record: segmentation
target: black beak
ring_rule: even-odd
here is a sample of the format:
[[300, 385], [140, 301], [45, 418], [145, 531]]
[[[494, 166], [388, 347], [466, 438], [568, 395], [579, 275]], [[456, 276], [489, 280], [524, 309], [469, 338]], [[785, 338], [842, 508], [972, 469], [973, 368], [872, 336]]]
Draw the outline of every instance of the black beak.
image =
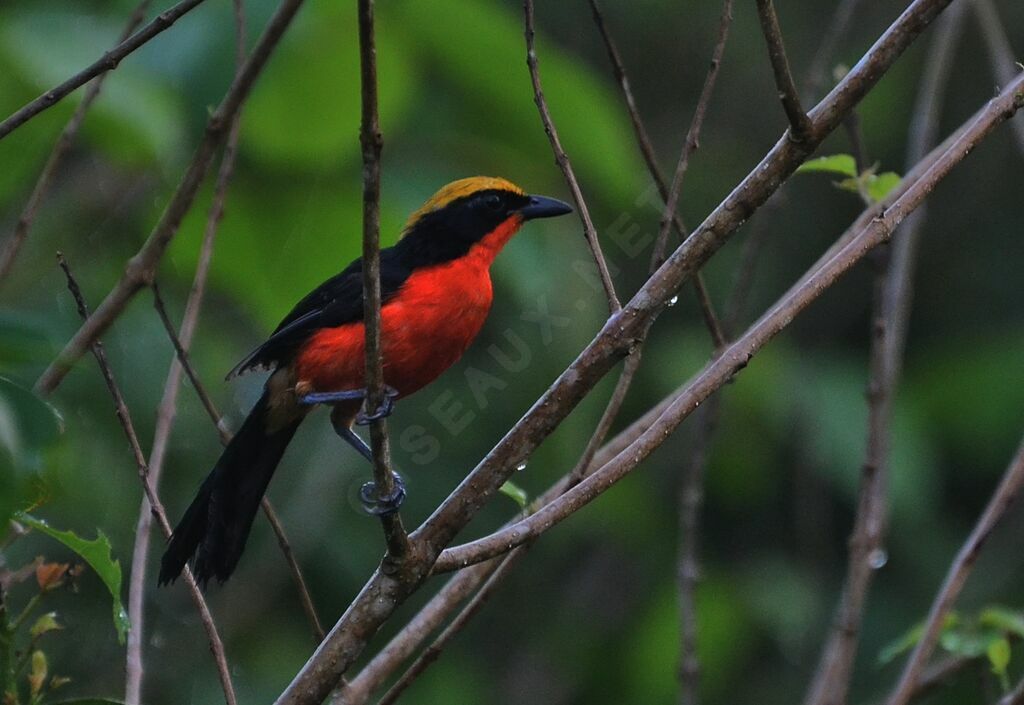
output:
[[539, 218], [554, 217], [570, 213], [574, 210], [566, 203], [556, 199], [532, 194], [529, 198], [529, 203], [518, 211], [522, 217], [524, 221]]

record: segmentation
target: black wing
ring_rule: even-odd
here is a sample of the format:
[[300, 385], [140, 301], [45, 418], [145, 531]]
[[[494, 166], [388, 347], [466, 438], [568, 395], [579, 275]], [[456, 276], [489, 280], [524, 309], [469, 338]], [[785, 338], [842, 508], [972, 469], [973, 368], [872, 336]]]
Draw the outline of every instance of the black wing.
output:
[[[227, 374], [228, 379], [253, 369], [263, 369], [287, 364], [302, 344], [316, 332], [324, 328], [335, 327], [363, 319], [362, 260], [358, 258], [341, 272], [323, 283], [302, 299], [280, 323], [268, 340], [251, 352]], [[410, 274], [393, 247], [381, 251], [381, 280], [382, 302], [386, 302], [396, 294]]]

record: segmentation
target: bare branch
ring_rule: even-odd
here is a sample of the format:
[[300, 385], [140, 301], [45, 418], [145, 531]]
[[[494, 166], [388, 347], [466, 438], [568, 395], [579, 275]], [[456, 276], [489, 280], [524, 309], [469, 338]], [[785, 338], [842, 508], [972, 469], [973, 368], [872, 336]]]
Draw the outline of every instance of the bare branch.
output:
[[[1024, 486], [1024, 443], [1022, 443], [974, 528], [955, 558], [933, 603], [920, 638], [906, 664], [898, 682], [887, 701], [887, 705], [905, 705], [909, 700], [938, 640], [945, 616], [953, 606], [971, 571], [985, 543]], [[1018, 79], [1017, 84], [1024, 83]]]
[[[226, 428], [221, 415], [191, 363], [184, 345], [176, 333], [168, 315], [156, 282], [152, 286], [155, 307], [176, 352], [177, 362], [186, 373], [203, 406], [218, 432], [222, 443], [227, 446], [233, 436]], [[265, 495], [261, 500], [261, 506], [274, 532], [289, 569], [303, 608], [311, 627], [315, 643], [322, 641], [325, 633], [318, 617], [303, 574], [295, 556], [283, 525], [269, 499]]]
[[[913, 265], [925, 212], [923, 205], [907, 218], [894, 242], [891, 257], [885, 252], [876, 283], [870, 378], [868, 390], [869, 412], [867, 453], [863, 469], [856, 516], [849, 543], [850, 549], [845, 583], [833, 628], [805, 701], [806, 705], [822, 705], [844, 701], [848, 692], [866, 599], [883, 544], [888, 512], [887, 498], [890, 434], [893, 410], [893, 399], [901, 368], [911, 301]], [[953, 58], [958, 42], [965, 6], [958, 3], [939, 20], [929, 53], [910, 130], [910, 146], [907, 157], [908, 168], [919, 162], [936, 140], [938, 119]]]
[[790, 69], [778, 20], [772, 0], [756, 0], [761, 27], [768, 46], [769, 54], [779, 98], [789, 121], [792, 138], [797, 141], [802, 141], [807, 137], [811, 127], [810, 119], [803, 108]]
[[97, 60], [61, 84], [47, 91], [11, 115], [0, 124], [0, 140], [38, 114], [51, 107], [63, 98], [92, 79], [104, 73], [115, 69], [124, 58], [170, 27], [179, 19], [200, 4], [204, 0], [182, 0], [160, 14], [144, 27], [106, 52]]
[[608, 300], [609, 312], [613, 315], [621, 309], [621, 304], [616, 294], [609, 270], [602, 251], [598, 237], [569, 158], [561, 144], [542, 91], [535, 47], [534, 13], [532, 0], [524, 0], [525, 34], [527, 50], [527, 64], [533, 88], [534, 98], [546, 133], [549, 139], [556, 161], [564, 176], [584, 227], [584, 233], [593, 255]]
[[[116, 414], [132, 450], [144, 491], [165, 537], [170, 538], [172, 529], [162, 504], [150, 480], [148, 466], [132, 422], [129, 411], [108, 362], [101, 342], [97, 340], [91, 345], [91, 350], [99, 366], [114, 402]], [[237, 705], [237, 703], [223, 644], [205, 600], [187, 565], [182, 573], [209, 640], [211, 651], [214, 657], [227, 705]], [[58, 253], [58, 261], [67, 279], [68, 287], [75, 299], [80, 315], [84, 320], [89, 316], [81, 291], [62, 254]]]
[[333, 701], [337, 705], [354, 705], [367, 701], [372, 693], [385, 682], [389, 675], [402, 665], [443, 621], [452, 612], [483, 583], [489, 578], [504, 558], [474, 565], [458, 572], [427, 603], [354, 678], [339, 688]]
[[[72, 116], [63, 129], [53, 147], [30, 195], [18, 219], [13, 233], [7, 241], [0, 258], [0, 286], [7, 279], [14, 262], [30, 231], [43, 200], [47, 194], [61, 164], [74, 141], [89, 109], [99, 95], [107, 74], [103, 73], [96, 77], [89, 86]], [[119, 43], [127, 39], [143, 20], [151, 0], [142, 0], [132, 13], [119, 40]]]
[[815, 100], [819, 98], [828, 73], [829, 64], [833, 59], [839, 40], [845, 35], [860, 0], [841, 0], [837, 6], [807, 71], [807, 79], [804, 84], [804, 95], [810, 100]]
[[[670, 226], [677, 211], [682, 186], [691, 156], [699, 146], [699, 138], [703, 123], [717, 79], [732, 20], [733, 0], [724, 0], [721, 11], [716, 42], [713, 49], [709, 69], [706, 75], [693, 117], [687, 131], [670, 187], [664, 196], [665, 206], [660, 224], [659, 233], [652, 252], [651, 267], [652, 271], [664, 262], [667, 246]], [[720, 346], [723, 341], [719, 330], [715, 340], [716, 347]]]
[[941, 179], [999, 124], [1007, 119], [1024, 104], [1024, 73], [968, 123], [966, 131], [942, 152], [929, 169], [890, 200], [869, 210], [874, 215], [836, 255], [821, 266], [814, 268], [741, 337], [707, 365], [654, 423], [629, 446], [587, 479], [535, 513], [508, 527], [483, 538], [443, 551], [435, 564], [435, 572], [467, 565], [491, 558], [534, 539], [590, 502], [631, 471], [648, 455], [701, 403], [714, 391], [747, 365], [750, 358], [812, 301], [875, 246], [888, 240], [896, 226], [919, 205]]
[[381, 698], [377, 705], [393, 705], [408, 686], [436, 660], [446, 646], [468, 623], [479, 611], [493, 594], [510, 571], [524, 555], [528, 547], [522, 545], [504, 557], [494, 571], [479, 590], [455, 618], [432, 643], [429, 647], [422, 652], [401, 677]]
[[248, 96], [256, 79], [304, 0], [283, 0], [237, 77], [232, 83], [220, 105], [209, 118], [204, 135], [187, 169], [159, 221], [138, 253], [130, 259], [119, 282], [71, 339], [57, 358], [36, 382], [35, 390], [42, 395], [50, 394], [61, 382], [70, 368], [111, 325], [138, 291], [150, 284], [155, 277], [158, 264], [191, 206], [218, 147], [225, 138], [228, 126]]
[[813, 128], [809, 140], [798, 144], [784, 135], [758, 164], [641, 288], [622, 312], [612, 317], [597, 336], [430, 517], [413, 535], [413, 541], [423, 547], [424, 560], [399, 574], [376, 570], [320, 646], [277, 700], [278, 705], [316, 702], [326, 697], [378, 629], [429, 574], [430, 560], [461, 530], [514, 472], [516, 465], [531, 454], [605, 374], [635, 345], [685, 281], [695, 273], [836, 127], [925, 28], [941, 13], [951, 0], [914, 0], [882, 35], [859, 62], [809, 115]]
[[[1019, 54], [1015, 53], [1007, 36], [1005, 27], [992, 0], [973, 0], [971, 4], [980, 26], [994, 74], [999, 84], [1006, 84], [1013, 80], [1019, 65]], [[1019, 150], [1024, 154], [1024, 120], [1018, 118], [1010, 122]]]
[[[383, 367], [380, 333], [381, 307], [379, 230], [380, 172], [380, 159], [382, 140], [379, 124], [377, 98], [376, 52], [374, 34], [374, 0], [358, 0], [361, 82], [361, 123], [360, 136], [363, 164], [363, 260], [362, 274], [365, 332], [366, 408], [373, 413], [385, 402]], [[389, 439], [385, 417], [371, 421], [370, 430], [375, 485], [380, 496], [391, 496], [395, 490], [395, 482], [391, 467]], [[410, 544], [398, 512], [381, 516], [389, 554], [393, 558], [400, 559], [409, 553]]]
[[[593, 18], [605, 44], [615, 77], [619, 84], [634, 131], [638, 146], [648, 170], [658, 189], [663, 203], [667, 202], [669, 190], [658, 164], [654, 149], [639, 112], [621, 57], [608, 29], [601, 11], [596, 0], [590, 0]], [[720, 346], [723, 339], [721, 328], [711, 303], [702, 275], [699, 271], [694, 277], [694, 287], [701, 310], [715, 346]], [[667, 244], [667, 232], [666, 239], [656, 241], [652, 255], [651, 272], [663, 261]], [[681, 240], [686, 238], [688, 231], [678, 212], [673, 211], [671, 215], [672, 223]], [[717, 72], [717, 62], [713, 62], [710, 71]], [[683, 150], [687, 149], [688, 141], [684, 141]], [[696, 134], [694, 144], [696, 149]]]

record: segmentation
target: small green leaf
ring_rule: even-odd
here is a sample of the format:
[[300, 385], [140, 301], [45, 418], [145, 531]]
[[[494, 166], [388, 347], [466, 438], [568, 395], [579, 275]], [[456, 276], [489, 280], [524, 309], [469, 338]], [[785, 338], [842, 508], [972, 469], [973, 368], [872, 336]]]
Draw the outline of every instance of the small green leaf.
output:
[[1011, 648], [1008, 640], [1004, 637], [992, 641], [988, 646], [986, 652], [993, 673], [999, 677], [1004, 692], [1008, 691], [1010, 687], [1007, 668], [1011, 659]]
[[507, 481], [499, 488], [500, 492], [509, 497], [519, 505], [520, 509], [525, 509], [528, 502], [528, 496], [527, 492], [511, 481]]
[[23, 512], [18, 512], [15, 516], [18, 521], [53, 538], [68, 547], [88, 563], [105, 584], [112, 597], [113, 619], [120, 643], [124, 643], [126, 633], [130, 627], [128, 617], [120, 597], [122, 573], [119, 561], [113, 558], [110, 542], [102, 531], [98, 531], [98, 537], [93, 540], [82, 539], [73, 532], [56, 530], [43, 521], [35, 518]]
[[970, 658], [977, 658], [983, 656], [992, 642], [1002, 638], [1000, 633], [990, 630], [978, 630], [974, 628], [955, 628], [944, 631], [940, 638], [940, 645], [947, 651], [953, 654]]
[[54, 612], [49, 612], [39, 617], [30, 629], [30, 636], [34, 639], [46, 633], [51, 631], [63, 629], [63, 626], [58, 623], [56, 619], [58, 613]]
[[822, 157], [806, 161], [797, 168], [796, 173], [808, 173], [819, 172], [830, 173], [850, 177], [855, 179], [857, 175], [856, 163], [854, 157], [848, 154], [837, 154]]
[[982, 626], [992, 628], [1024, 639], [1024, 614], [1004, 607], [992, 606], [983, 610], [979, 618], [979, 622]]
[[900, 175], [894, 172], [886, 172], [876, 175], [871, 174], [867, 180], [867, 192], [872, 202], [877, 202], [883, 200], [901, 181]]
[[[878, 661], [880, 665], [888, 664], [900, 655], [909, 651], [919, 642], [924, 630], [924, 622], [915, 625], [900, 637], [887, 645], [879, 652]], [[955, 613], [950, 613], [944, 618], [943, 631], [951, 629], [959, 623], [959, 616]]]

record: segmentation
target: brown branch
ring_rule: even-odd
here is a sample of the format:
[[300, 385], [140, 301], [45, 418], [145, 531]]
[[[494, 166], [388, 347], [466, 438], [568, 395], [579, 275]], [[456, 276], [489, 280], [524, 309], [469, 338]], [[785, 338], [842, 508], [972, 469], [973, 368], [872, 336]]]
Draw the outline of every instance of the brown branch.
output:
[[800, 144], [783, 135], [769, 152], [641, 288], [622, 312], [612, 317], [572, 363], [501, 440], [410, 538], [423, 549], [423, 559], [399, 575], [379, 570], [374, 573], [324, 641], [277, 700], [278, 705], [315, 702], [326, 697], [378, 629], [430, 574], [430, 561], [466, 525], [515, 471], [516, 464], [531, 453], [560, 423], [605, 374], [633, 347], [680, 288], [731, 236], [754, 211], [765, 202], [877, 82], [902, 53], [952, 0], [914, 0], [881, 36], [839, 84], [810, 114], [813, 129], [808, 140]]
[[833, 59], [839, 40], [845, 35], [860, 0], [843, 0], [838, 4], [807, 71], [807, 78], [804, 84], [804, 94], [810, 100], [817, 100], [823, 88], [828, 72], [829, 64]]
[[209, 118], [203, 137], [177, 188], [158, 222], [142, 247], [128, 262], [124, 273], [115, 286], [36, 382], [35, 390], [42, 395], [50, 394], [61, 382], [70, 368], [111, 325], [134, 296], [153, 281], [161, 258], [177, 232], [183, 218], [190, 208], [219, 146], [226, 137], [228, 126], [248, 96], [256, 79], [304, 0], [282, 0], [241, 71], [232, 83], [220, 105]]
[[938, 593], [933, 602], [921, 636], [906, 664], [897, 684], [887, 701], [887, 705], [906, 705], [939, 638], [945, 616], [953, 606], [988, 538], [999, 523], [1024, 486], [1024, 443], [1022, 443], [974, 528], [955, 558]]
[[[203, 406], [218, 432], [222, 443], [227, 446], [233, 436], [226, 428], [221, 415], [191, 363], [184, 345], [177, 335], [165, 307], [156, 282], [152, 286], [155, 307], [176, 353], [176, 360], [188, 377]], [[290, 571], [304, 611], [311, 626], [315, 643], [321, 642], [325, 634], [319, 619], [306, 582], [282, 523], [269, 499], [264, 496], [261, 500], [261, 507], [271, 525]]]
[[179, 19], [200, 4], [204, 0], [182, 0], [160, 14], [136, 33], [119, 43], [90, 65], [59, 85], [47, 91], [11, 115], [0, 124], [0, 140], [35, 116], [54, 105], [63, 98], [91, 80], [104, 73], [115, 69], [124, 58], [170, 27]]
[[458, 572], [427, 603], [373, 658], [354, 678], [340, 687], [333, 702], [337, 705], [353, 705], [366, 702], [370, 696], [402, 663], [413, 655], [415, 651], [444, 621], [457, 607], [491, 576], [503, 559], [473, 565]]
[[[380, 159], [382, 140], [378, 116], [376, 58], [374, 31], [374, 0], [358, 0], [361, 91], [361, 121], [360, 136], [363, 165], [363, 210], [362, 273], [365, 331], [366, 410], [373, 413], [386, 402], [380, 334], [381, 306], [379, 229], [380, 173]], [[390, 448], [385, 417], [371, 421], [370, 428], [374, 480], [378, 496], [391, 496], [396, 486], [391, 467]], [[410, 546], [400, 515], [396, 513], [381, 515], [389, 556], [400, 560], [409, 553]]]
[[[822, 705], [845, 702], [848, 692], [867, 595], [875, 572], [873, 556], [882, 551], [888, 516], [887, 491], [893, 400], [901, 369], [911, 302], [913, 267], [925, 212], [923, 205], [906, 219], [889, 253], [883, 252], [875, 286], [870, 378], [868, 389], [869, 414], [867, 452], [862, 474], [857, 510], [851, 535], [845, 583], [833, 628], [805, 701], [806, 705]], [[957, 3], [937, 24], [911, 125], [907, 167], [917, 164], [936, 141], [939, 115], [951, 66], [958, 42], [965, 6]]]
[[621, 304], [616, 294], [609, 270], [602, 251], [598, 237], [569, 158], [562, 146], [543, 93], [539, 74], [538, 61], [535, 49], [534, 10], [532, 0], [525, 0], [524, 5], [527, 64], [533, 89], [534, 100], [557, 163], [564, 176], [584, 227], [584, 233], [596, 263], [602, 284], [608, 300], [609, 311], [612, 315], [621, 310]]
[[381, 698], [377, 705], [393, 705], [410, 684], [433, 663], [437, 660], [446, 646], [468, 623], [479, 611], [498, 588], [502, 581], [525, 554], [528, 546], [522, 546], [504, 556], [494, 571], [472, 598], [452, 621], [439, 635], [417, 658], [399, 679]]
[[[658, 189], [663, 203], [667, 203], [669, 190], [656, 158], [653, 146], [639, 112], [621, 57], [608, 29], [601, 11], [596, 0], [589, 0], [593, 18], [605, 45], [613, 71], [622, 93], [640, 151], [648, 170]], [[704, 318], [715, 346], [721, 345], [723, 338], [720, 325], [711, 303], [702, 275], [699, 271], [694, 277], [694, 289]], [[667, 239], [656, 241], [652, 258], [651, 272], [663, 261], [667, 244]], [[680, 215], [674, 210], [671, 214], [673, 226], [682, 241], [686, 238], [688, 231]], [[713, 62], [710, 71], [717, 71], [717, 62]], [[684, 140], [684, 150], [688, 143]]]
[[[28, 236], [43, 200], [49, 191], [59, 167], [74, 141], [89, 109], [99, 95], [107, 74], [103, 73], [96, 77], [89, 86], [72, 116], [66, 124], [54, 145], [15, 226], [14, 231], [7, 241], [0, 258], [0, 286], [7, 279], [19, 252]], [[119, 44], [127, 39], [143, 20], [151, 0], [142, 0], [132, 13], [119, 39]]]
[[1024, 104], [1024, 73], [1017, 80], [984, 108], [957, 140], [945, 148], [929, 169], [893, 199], [869, 210], [874, 215], [837, 254], [820, 267], [814, 268], [741, 337], [707, 365], [654, 423], [629, 446], [584, 481], [535, 513], [508, 527], [483, 538], [443, 551], [435, 564], [435, 572], [467, 565], [492, 558], [536, 538], [590, 502], [635, 468], [695, 409], [714, 391], [745, 367], [753, 355], [792, 321], [795, 316], [873, 248], [889, 239], [894, 230], [923, 200], [941, 179], [999, 124], [1007, 119]]
[[[992, 0], [972, 0], [971, 4], [979, 24], [996, 80], [1001, 84], [1007, 84], [1012, 81], [1018, 70], [1020, 58], [1014, 51], [1007, 36], [1005, 27]], [[1024, 152], [1024, 120], [1018, 118], [1010, 122], [1019, 151]]]
[[[716, 42], [713, 49], [710, 63], [695, 110], [684, 140], [669, 189], [663, 195], [665, 206], [659, 228], [659, 232], [653, 249], [650, 268], [652, 272], [664, 262], [667, 247], [669, 231], [677, 210], [682, 186], [692, 153], [699, 147], [699, 138], [703, 123], [717, 79], [732, 20], [733, 0], [724, 0], [721, 11]], [[715, 337], [715, 347], [722, 345], [720, 329]]]
[[767, 43], [769, 55], [779, 98], [789, 121], [792, 139], [800, 142], [807, 138], [812, 126], [810, 119], [802, 106], [790, 69], [778, 20], [772, 0], [757, 0], [757, 7], [762, 31]]
[[[97, 340], [91, 346], [91, 350], [99, 366], [114, 403], [116, 414], [128, 441], [136, 462], [138, 474], [147, 497], [165, 538], [170, 539], [172, 529], [163, 506], [149, 478], [149, 469], [123, 396], [114, 378], [101, 342]], [[183, 575], [193, 601], [198, 611], [209, 641], [211, 651], [214, 657], [227, 705], [238, 705], [231, 679], [223, 644], [206, 602], [187, 565]], [[66, 275], [68, 287], [76, 302], [79, 313], [84, 320], [88, 317], [88, 311], [80, 289], [63, 255], [57, 252], [58, 262]]]

